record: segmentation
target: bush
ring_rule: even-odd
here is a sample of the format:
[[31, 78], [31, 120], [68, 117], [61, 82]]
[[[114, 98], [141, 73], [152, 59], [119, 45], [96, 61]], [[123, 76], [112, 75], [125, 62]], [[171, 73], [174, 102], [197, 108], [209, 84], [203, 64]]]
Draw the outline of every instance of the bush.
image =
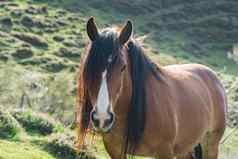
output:
[[231, 106], [228, 114], [228, 125], [232, 128], [238, 128], [238, 102], [235, 103], [235, 104]]
[[56, 122], [51, 118], [45, 114], [30, 112], [32, 111], [16, 111], [12, 113], [13, 115], [20, 124], [24, 127], [27, 132], [35, 133], [43, 135], [48, 135], [54, 132], [56, 132], [62, 130], [63, 130], [63, 126]]
[[10, 67], [0, 71], [0, 78], [5, 80], [0, 81], [0, 97], [1, 104], [10, 109], [25, 109], [29, 108], [36, 112], [43, 112], [51, 115], [55, 119], [63, 123], [68, 126], [74, 121], [75, 117], [74, 118], [75, 112], [71, 110], [75, 109], [76, 82], [74, 74], [66, 72], [55, 74], [47, 75], [42, 73], [23, 70], [19, 68], [14, 68], [14, 69]]
[[78, 158], [83, 159], [95, 159], [95, 157], [89, 153], [82, 152], [78, 154], [74, 147], [75, 143], [75, 137], [72, 135], [68, 133], [65, 134], [56, 134], [53, 136], [51, 138], [45, 148], [48, 151], [56, 156], [57, 158], [62, 159], [74, 159]]
[[4, 139], [8, 138], [12, 138], [16, 136], [21, 130], [21, 128], [19, 124], [14, 118], [11, 114], [2, 108], [0, 108], [0, 138], [4, 138]]
[[74, 93], [76, 92], [76, 83], [74, 83], [73, 78], [74, 80], [74, 76], [73, 74], [69, 74], [66, 72], [55, 75], [50, 79], [46, 85], [48, 89], [47, 90], [46, 94], [42, 100], [42, 105], [45, 107], [41, 107], [40, 111], [45, 112], [47, 111], [49, 113], [56, 119], [68, 126], [69, 125], [74, 121], [75, 117], [74, 118], [75, 112], [71, 110], [75, 110], [75, 98], [76, 98]]

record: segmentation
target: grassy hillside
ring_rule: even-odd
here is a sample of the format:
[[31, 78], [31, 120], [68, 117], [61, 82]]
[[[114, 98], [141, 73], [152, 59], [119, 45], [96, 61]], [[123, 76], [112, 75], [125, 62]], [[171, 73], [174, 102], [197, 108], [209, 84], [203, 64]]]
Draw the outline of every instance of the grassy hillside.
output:
[[[58, 72], [67, 69], [74, 71], [84, 47], [85, 41], [87, 41], [85, 34], [85, 20], [90, 16], [95, 16], [101, 28], [108, 24], [118, 24], [122, 25], [126, 19], [132, 19], [134, 23], [136, 36], [147, 36], [145, 43], [149, 44], [150, 52], [155, 53], [160, 52], [166, 58], [175, 60], [167, 63], [179, 61], [191, 61], [200, 63], [204, 63], [218, 69], [222, 69], [224, 66], [228, 67], [229, 72], [236, 73], [237, 66], [233, 61], [226, 59], [226, 53], [232, 50], [233, 46], [237, 43], [238, 29], [236, 22], [237, 17], [236, 10], [238, 6], [235, 0], [227, 2], [223, 0], [215, 1], [193, 1], [185, 3], [182, 1], [173, 5], [162, 5], [160, 1], [156, 2], [148, 1], [149, 2], [113, 1], [109, 2], [92, 0], [87, 2], [80, 0], [61, 1], [59, 0], [48, 1], [44, 0], [31, 0], [27, 1], [21, 0], [22, 1], [3, 2], [1, 5], [1, 54], [1, 61], [4, 63], [13, 61], [28, 68], [35, 68], [35, 66], [42, 70], [49, 72]], [[167, 64], [162, 59], [161, 63]]]
[[[166, 1], [160, 0], [155, 1], [151, 0], [146, 1], [136, 0], [114, 0], [110, 1], [102, 0], [90, 0], [88, 1], [80, 0], [4, 0], [0, 2], [0, 78], [4, 80], [0, 80], [0, 105], [9, 110], [16, 109], [29, 109], [39, 112], [45, 113], [58, 121], [62, 122], [65, 126], [70, 127], [74, 119], [76, 84], [76, 74], [80, 58], [83, 54], [85, 45], [88, 40], [85, 31], [85, 24], [89, 16], [94, 16], [100, 28], [113, 25], [122, 25], [127, 18], [133, 20], [135, 36], [143, 41], [147, 54], [151, 57], [153, 61], [163, 65], [179, 63], [189, 63], [193, 62], [200, 63], [207, 65], [215, 70], [224, 84], [228, 95], [229, 103], [229, 116], [227, 135], [238, 125], [238, 65], [235, 61], [228, 58], [227, 53], [232, 51], [237, 47], [238, 39], [238, 2], [235, 0], [198, 0], [170, 0]], [[19, 140], [2, 138], [0, 141], [0, 158], [7, 159], [29, 158], [56, 159], [60, 158], [45, 147], [52, 136], [50, 135], [43, 137], [31, 132], [27, 132]], [[238, 133], [234, 133], [225, 143], [221, 145], [222, 159], [230, 159], [237, 155]], [[99, 158], [107, 158], [99, 141], [99, 147], [97, 151], [101, 154]], [[16, 148], [19, 144], [21, 148]]]
[[41, 150], [33, 145], [29, 143], [16, 142], [12, 142], [4, 140], [0, 140], [0, 158], [5, 159], [55, 159], [53, 156], [46, 152]]

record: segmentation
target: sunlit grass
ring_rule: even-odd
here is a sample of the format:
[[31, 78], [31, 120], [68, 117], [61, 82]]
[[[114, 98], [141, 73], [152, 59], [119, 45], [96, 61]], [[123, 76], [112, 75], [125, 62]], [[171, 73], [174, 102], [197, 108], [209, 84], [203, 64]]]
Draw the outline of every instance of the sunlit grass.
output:
[[[53, 62], [63, 63], [68, 67], [78, 64], [79, 59], [71, 58], [59, 57], [55, 55], [64, 44], [53, 40], [54, 36], [59, 35], [64, 37], [66, 41], [80, 42], [82, 45], [77, 51], [81, 53], [84, 52], [84, 45], [88, 39], [85, 32], [86, 19], [91, 16], [95, 16], [98, 26], [102, 28], [109, 24], [118, 24], [122, 25], [127, 19], [133, 20], [135, 35], [143, 35], [149, 30], [148, 38], [145, 42], [149, 49], [147, 53], [150, 58], [155, 62], [163, 65], [187, 63], [199, 63], [204, 64], [210, 67], [220, 74], [219, 78], [225, 83], [233, 83], [238, 80], [238, 66], [234, 61], [230, 60], [226, 57], [226, 53], [216, 49], [212, 52], [207, 52], [208, 56], [196, 56], [185, 51], [180, 47], [185, 43], [189, 41], [185, 35], [181, 33], [176, 33], [164, 32], [160, 30], [151, 30], [147, 24], [149, 20], [157, 24], [161, 23], [156, 21], [147, 15], [133, 16], [114, 10], [112, 6], [101, 6], [95, 5], [100, 1], [70, 0], [54, 0], [50, 1], [44, 0], [12, 0], [12, 2], [19, 4], [18, 9], [27, 9], [29, 1], [33, 7], [47, 6], [48, 12], [46, 15], [36, 14], [30, 16], [35, 20], [45, 21], [49, 20], [54, 23], [59, 11], [65, 11], [65, 15], [59, 17], [65, 20], [70, 17], [76, 17], [80, 19], [70, 22], [68, 26], [61, 26], [58, 31], [51, 33], [45, 32], [38, 28], [33, 28], [27, 29], [22, 26], [17, 18], [12, 19], [18, 23], [14, 22], [13, 31], [9, 33], [3, 33], [7, 36], [0, 39], [0, 45], [3, 52], [10, 57], [8, 63], [0, 61], [0, 75], [1, 79], [0, 84], [1, 89], [0, 101], [3, 106], [7, 108], [14, 108], [18, 107], [22, 93], [25, 90], [23, 86], [28, 82], [32, 82], [29, 79], [21, 80], [21, 78], [27, 72], [33, 77], [36, 73], [43, 77], [47, 78], [46, 85], [48, 90], [43, 97], [49, 97], [50, 101], [46, 101], [37, 104], [43, 98], [36, 98], [31, 94], [32, 99], [36, 105], [32, 108], [41, 111], [46, 111], [53, 117], [60, 119], [68, 124], [73, 121], [74, 117], [75, 93], [75, 83], [76, 75], [75, 70], [71, 72], [67, 69], [56, 74], [48, 71], [44, 66]], [[44, 137], [23, 131], [11, 140], [0, 140], [0, 159], [56, 159], [40, 147], [46, 144], [50, 136]], [[38, 48], [32, 46], [30, 47], [34, 53], [32, 58], [24, 60], [34, 64], [22, 64], [20, 60], [16, 60], [9, 55], [21, 47], [23, 43], [19, 41], [11, 42], [13, 32], [28, 32], [42, 36], [47, 42], [49, 46], [47, 49]], [[238, 143], [238, 134], [236, 133], [229, 138], [225, 143], [220, 146], [220, 159], [237, 159]], [[95, 143], [90, 145], [90, 151], [100, 159], [105, 159], [109, 158], [104, 148], [101, 138], [97, 137]], [[235, 88], [227, 92], [229, 97], [229, 103], [233, 102], [235, 92]], [[3, 10], [0, 7], [0, 17], [6, 16], [10, 16], [10, 10]], [[161, 34], [169, 39], [158, 42], [155, 37], [160, 38]], [[153, 50], [159, 50], [159, 54], [153, 53]], [[75, 36], [75, 32], [79, 32], [81, 36]], [[227, 129], [225, 137], [231, 130]]]
[[53, 156], [46, 152], [42, 150], [38, 147], [29, 143], [24, 143], [16, 141], [12, 141], [0, 140], [0, 158], [3, 159], [55, 159]]

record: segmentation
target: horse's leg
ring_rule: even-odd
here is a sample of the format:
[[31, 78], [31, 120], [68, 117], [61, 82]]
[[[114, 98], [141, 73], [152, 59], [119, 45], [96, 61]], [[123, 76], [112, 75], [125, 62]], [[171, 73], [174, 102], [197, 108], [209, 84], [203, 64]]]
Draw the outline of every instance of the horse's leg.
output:
[[221, 139], [223, 135], [224, 131], [220, 132], [222, 131], [214, 131], [216, 132], [212, 132], [210, 140], [210, 144], [208, 145], [209, 159], [218, 159], [219, 145]]
[[171, 146], [169, 146], [163, 145], [159, 150], [157, 156], [154, 158], [159, 159], [174, 159], [173, 148], [172, 150]]
[[175, 159], [173, 155], [167, 154], [161, 154], [159, 155], [158, 155], [154, 158], [157, 159]]
[[122, 152], [120, 148], [121, 147], [120, 143], [117, 147], [116, 145], [118, 144], [111, 143], [113, 144], [109, 144], [104, 141], [104, 144], [105, 148], [111, 159], [127, 159], [127, 157], [125, 154], [122, 158]]
[[210, 132], [205, 138], [202, 144], [203, 152], [203, 159], [218, 159], [219, 145], [220, 139], [222, 138], [223, 132], [224, 131], [212, 131], [214, 132]]
[[189, 152], [189, 153], [183, 156], [178, 157], [175, 159], [195, 159], [192, 154], [192, 152]]
[[126, 155], [123, 156], [123, 158], [122, 158], [121, 154], [122, 155], [120, 151], [119, 153], [117, 150], [109, 148], [105, 145], [106, 150], [110, 157], [112, 159], [127, 159]]

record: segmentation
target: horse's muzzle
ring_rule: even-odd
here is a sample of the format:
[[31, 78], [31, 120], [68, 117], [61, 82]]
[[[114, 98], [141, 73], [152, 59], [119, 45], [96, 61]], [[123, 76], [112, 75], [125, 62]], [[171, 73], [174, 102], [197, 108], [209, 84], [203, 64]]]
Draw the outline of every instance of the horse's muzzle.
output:
[[91, 118], [92, 124], [94, 131], [101, 133], [109, 133], [113, 126], [115, 120], [115, 116], [114, 114], [110, 112], [106, 115], [102, 116], [103, 115], [97, 115], [97, 112], [96, 111], [92, 111], [91, 114]]

